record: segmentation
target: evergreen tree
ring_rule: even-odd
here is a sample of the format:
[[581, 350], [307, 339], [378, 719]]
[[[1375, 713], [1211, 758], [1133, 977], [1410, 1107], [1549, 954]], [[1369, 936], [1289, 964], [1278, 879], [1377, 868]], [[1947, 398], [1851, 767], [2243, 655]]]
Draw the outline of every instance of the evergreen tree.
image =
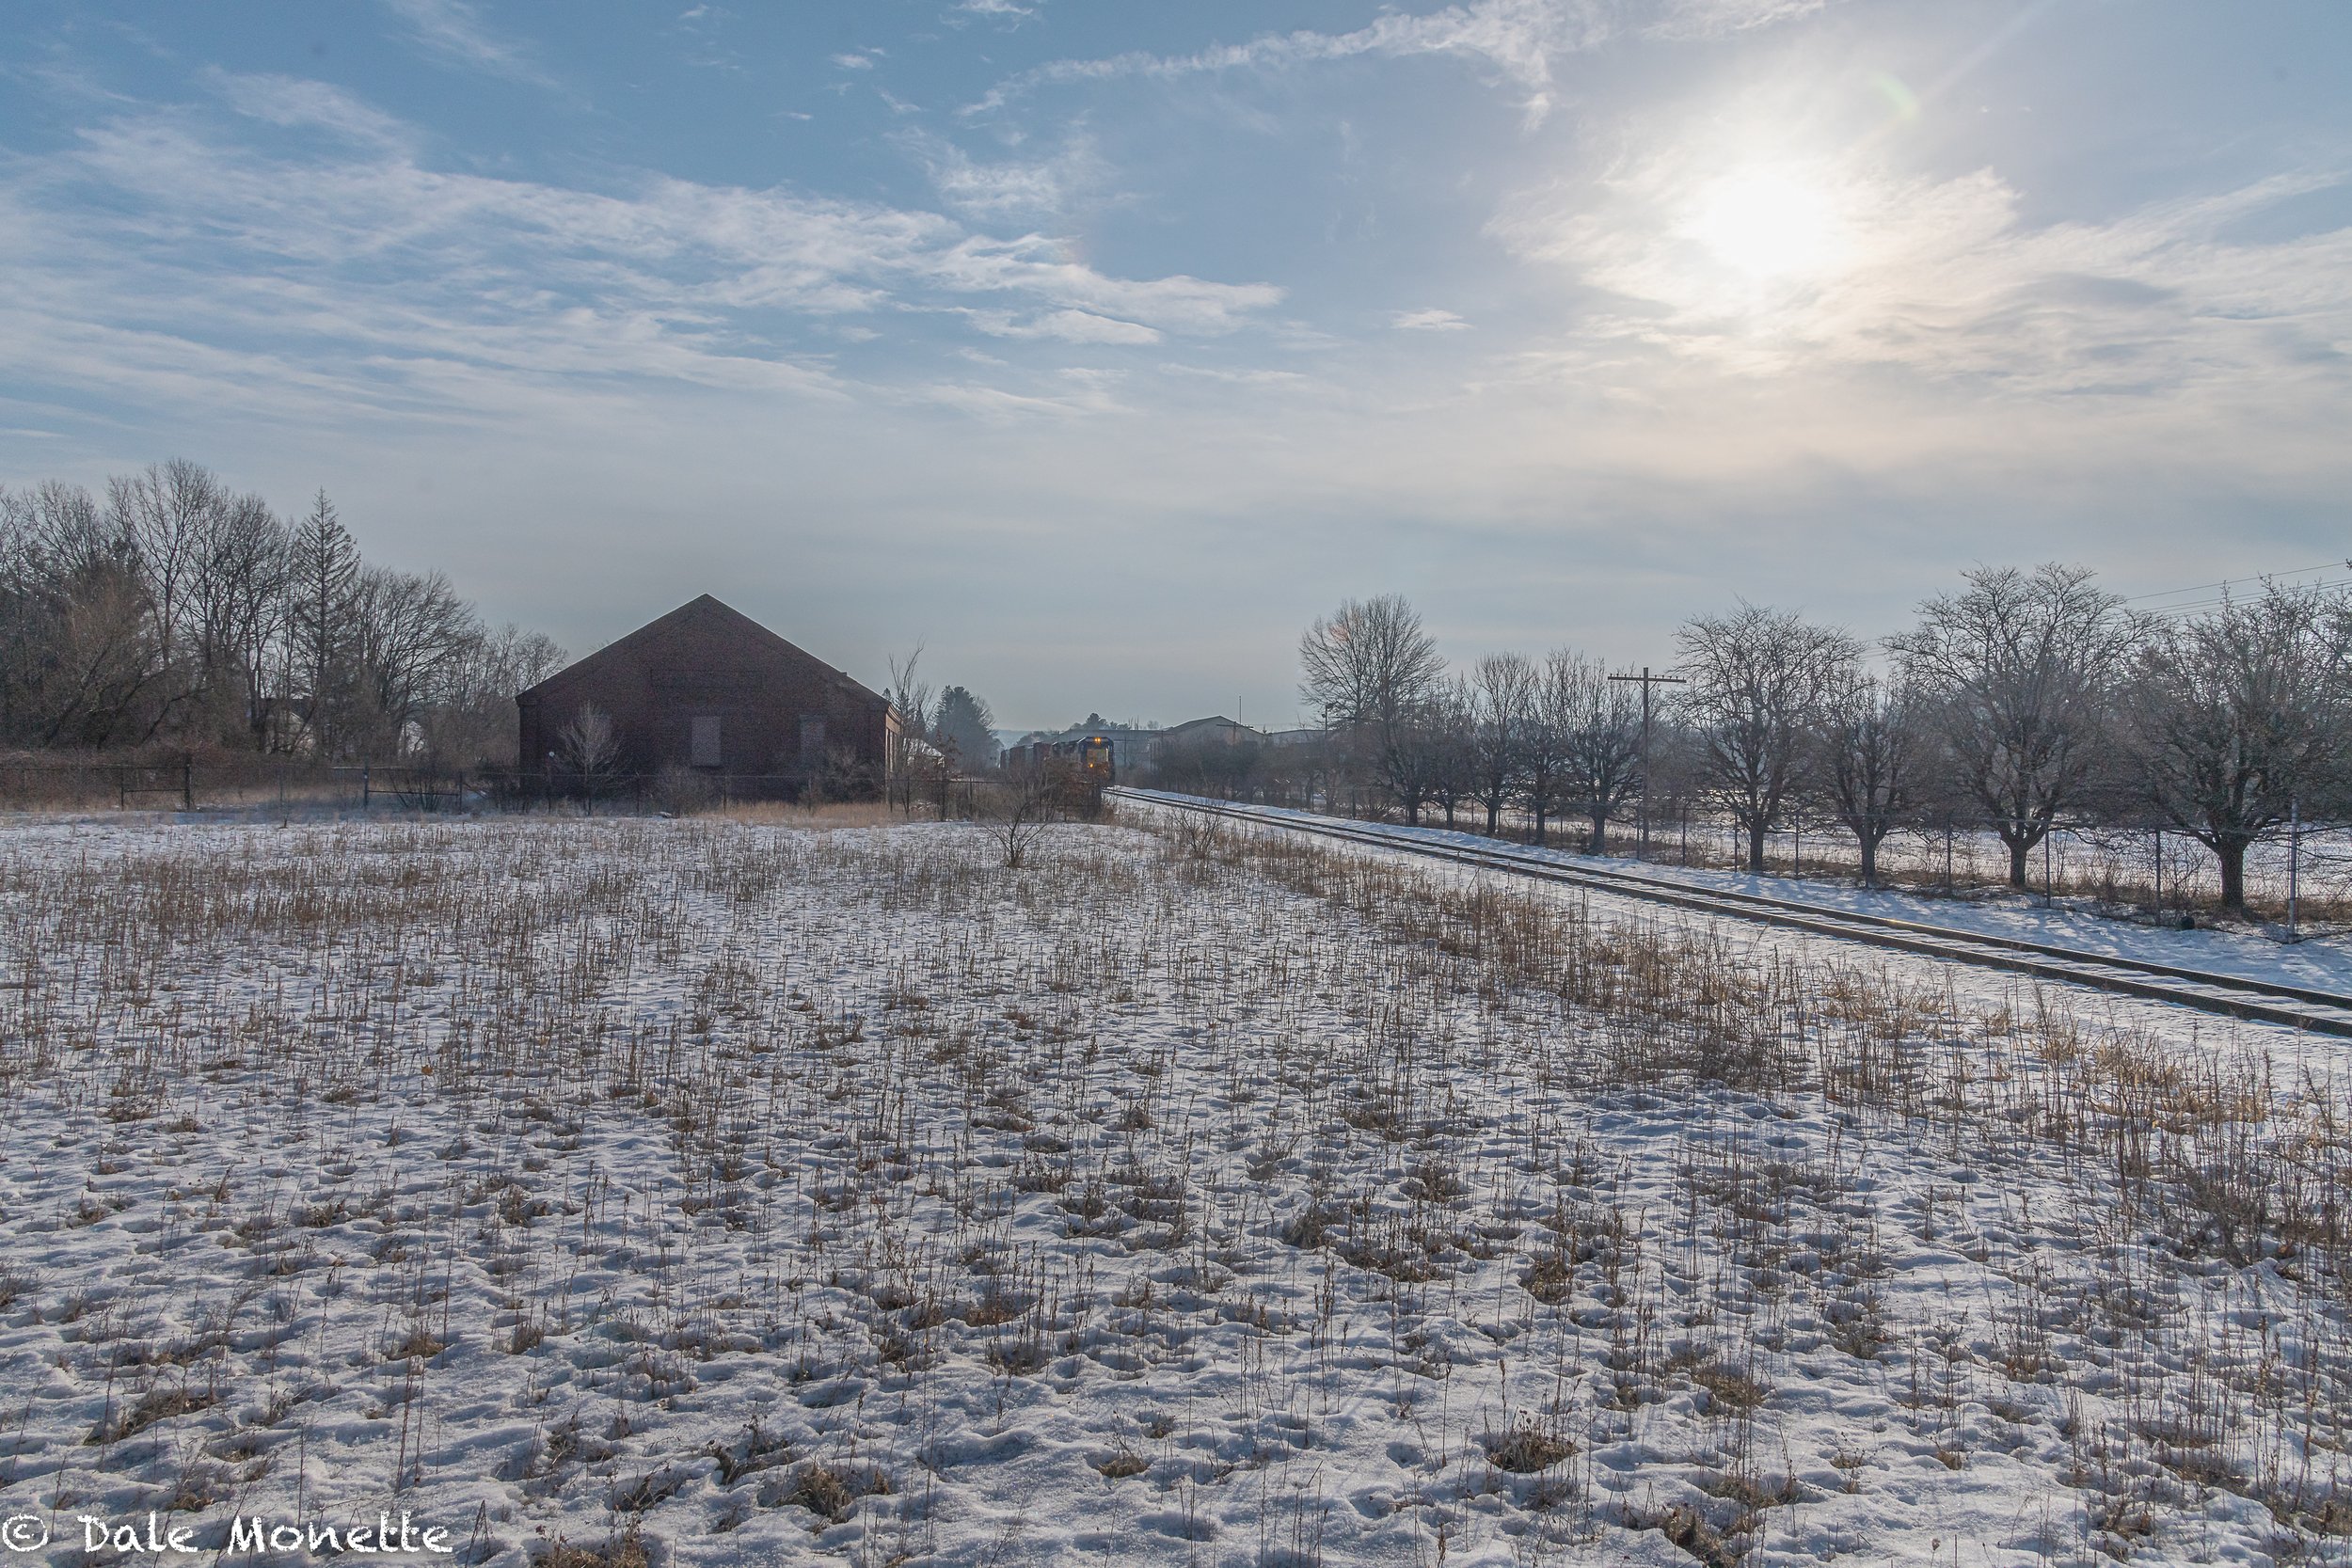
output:
[[958, 684], [947, 688], [940, 697], [931, 731], [944, 749], [951, 749], [965, 769], [992, 768], [995, 763], [998, 749], [992, 733], [993, 716], [986, 702]]
[[332, 756], [344, 742], [343, 724], [355, 686], [354, 653], [355, 608], [361, 581], [358, 549], [322, 488], [310, 514], [295, 526], [293, 548], [289, 690], [303, 692], [313, 750], [322, 757]]

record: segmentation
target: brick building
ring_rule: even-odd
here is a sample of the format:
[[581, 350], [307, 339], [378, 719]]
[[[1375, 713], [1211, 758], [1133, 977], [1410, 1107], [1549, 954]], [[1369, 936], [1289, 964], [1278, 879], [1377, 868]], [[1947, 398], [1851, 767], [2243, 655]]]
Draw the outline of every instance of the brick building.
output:
[[878, 784], [883, 776], [897, 717], [887, 700], [707, 594], [567, 667], [517, 696], [520, 766], [526, 773], [562, 780], [580, 771], [579, 745], [566, 737], [585, 709], [602, 713], [610, 721], [612, 744], [606, 773], [651, 775], [670, 765], [722, 775], [778, 795], [793, 795], [822, 769], [835, 780], [859, 774]]

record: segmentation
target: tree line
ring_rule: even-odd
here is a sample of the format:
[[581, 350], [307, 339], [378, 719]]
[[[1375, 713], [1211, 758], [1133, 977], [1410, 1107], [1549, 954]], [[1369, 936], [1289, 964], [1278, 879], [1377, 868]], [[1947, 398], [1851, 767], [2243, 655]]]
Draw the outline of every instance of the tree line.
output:
[[1877, 880], [1879, 848], [1897, 828], [1953, 822], [1995, 832], [2007, 849], [2010, 884], [2026, 886], [2031, 854], [2057, 828], [2079, 825], [2162, 827], [2194, 838], [2216, 857], [2224, 905], [2243, 909], [2247, 849], [2289, 822], [2352, 816], [2352, 599], [2344, 590], [2273, 584], [2176, 618], [2137, 612], [2077, 566], [1972, 570], [1959, 590], [1925, 600], [1912, 627], [1869, 645], [1844, 629], [1750, 603], [1687, 621], [1677, 632], [1677, 660], [1659, 696], [1645, 758], [1642, 687], [1576, 650], [1492, 654], [1450, 670], [1410, 603], [1397, 594], [1347, 602], [1300, 639], [1301, 695], [1326, 724], [1324, 798], [1358, 791], [1413, 821], [1482, 817], [1490, 833], [1518, 813], [1539, 844], [1565, 823], [1585, 849], [1601, 853], [1644, 797], [1696, 805], [1737, 825], [1751, 870], [1763, 870], [1767, 835], [1798, 821], [1835, 822], [1855, 841], [1865, 880]]
[[0, 744], [38, 750], [105, 750], [165, 745], [307, 756], [322, 762], [413, 760], [457, 767], [511, 765], [516, 739], [512, 697], [563, 665], [566, 654], [543, 633], [487, 624], [440, 572], [411, 573], [367, 562], [324, 490], [301, 517], [282, 517], [260, 496], [238, 493], [204, 466], [178, 458], [107, 481], [103, 497], [63, 481], [0, 492]]

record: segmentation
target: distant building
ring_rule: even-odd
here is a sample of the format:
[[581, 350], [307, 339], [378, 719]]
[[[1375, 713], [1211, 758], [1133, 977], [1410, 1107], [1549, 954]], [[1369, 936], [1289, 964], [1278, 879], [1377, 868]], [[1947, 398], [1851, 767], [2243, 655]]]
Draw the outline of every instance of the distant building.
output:
[[1174, 745], [1214, 744], [1237, 745], [1247, 742], [1263, 743], [1265, 737], [1262, 733], [1233, 720], [1219, 715], [1191, 721], [1155, 732], [1154, 748]]
[[1161, 731], [1151, 754], [1152, 782], [1171, 790], [1227, 798], [1242, 798], [1256, 788], [1269, 750], [1263, 733], [1221, 714], [1184, 722]]
[[521, 768], [561, 777], [579, 771], [578, 744], [565, 738], [586, 710], [601, 713], [610, 722], [612, 753], [605, 772], [650, 774], [672, 766], [754, 782], [770, 793], [794, 794], [823, 769], [882, 781], [898, 719], [888, 700], [707, 594], [567, 667], [517, 696]]

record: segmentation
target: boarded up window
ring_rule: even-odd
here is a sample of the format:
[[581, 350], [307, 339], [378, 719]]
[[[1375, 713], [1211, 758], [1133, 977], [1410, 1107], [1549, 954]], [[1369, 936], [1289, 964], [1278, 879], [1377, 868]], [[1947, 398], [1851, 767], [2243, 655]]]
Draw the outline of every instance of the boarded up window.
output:
[[815, 768], [822, 759], [826, 745], [825, 720], [822, 716], [803, 716], [800, 721], [800, 762], [803, 768]]
[[721, 719], [716, 716], [697, 716], [691, 720], [691, 766], [716, 768], [722, 766]]

